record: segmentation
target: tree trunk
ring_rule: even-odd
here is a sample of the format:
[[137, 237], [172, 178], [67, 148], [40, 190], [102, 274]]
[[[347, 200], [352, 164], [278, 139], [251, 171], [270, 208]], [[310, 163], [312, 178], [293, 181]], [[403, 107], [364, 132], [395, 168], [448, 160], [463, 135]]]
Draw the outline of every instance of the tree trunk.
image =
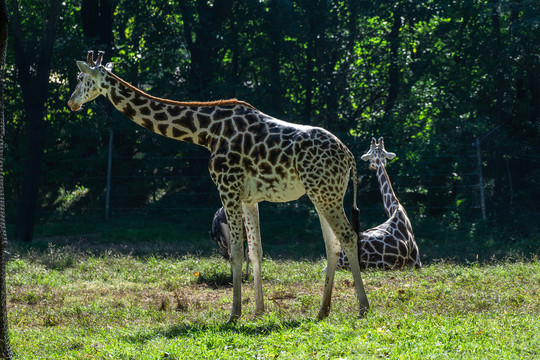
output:
[[[17, 215], [15, 233], [15, 240], [25, 242], [31, 242], [32, 240], [38, 202], [39, 188], [41, 173], [45, 140], [45, 124], [43, 118], [43, 111], [44, 103], [34, 103], [27, 101], [24, 105], [27, 118], [28, 142], [27, 149], [28, 147], [27, 157]], [[46, 92], [47, 88], [41, 90]]]
[[[180, 2], [180, 9], [182, 17], [186, 44], [191, 56], [190, 83], [190, 88], [194, 89], [194, 93], [202, 99], [211, 96], [211, 89], [208, 88], [216, 72], [215, 60], [217, 56], [216, 36], [224, 23], [232, 16], [234, 0], [216, 0], [210, 8], [205, 1], [199, 1], [194, 4], [183, 1]], [[194, 12], [197, 12], [199, 21], [193, 21], [196, 17]]]
[[[38, 45], [33, 48], [23, 37], [21, 30], [21, 21], [18, 9], [19, 5], [17, 0], [12, 0], [13, 14], [13, 28], [16, 64], [18, 72], [18, 79], [21, 86], [28, 136], [28, 151], [20, 200], [18, 207], [15, 234], [15, 241], [31, 242], [32, 238], [36, 214], [39, 189], [39, 185], [45, 140], [45, 125], [43, 117], [45, 102], [47, 98], [48, 85], [56, 30], [56, 24], [59, 17], [62, 0], [51, 0], [43, 21], [44, 36]], [[30, 52], [25, 51], [32, 48]]]
[[12, 359], [12, 354], [9, 341], [7, 310], [6, 271], [6, 262], [5, 255], [7, 244], [7, 237], [5, 217], [4, 184], [3, 173], [3, 158], [5, 124], [4, 117], [3, 96], [4, 70], [7, 46], [7, 33], [8, 15], [7, 6], [5, 0], [1, 0], [0, 3], [0, 358], [7, 359]]
[[314, 119], [311, 119], [312, 108], [313, 94], [313, 82], [315, 55], [315, 45], [314, 40], [310, 38], [307, 42], [306, 47], [306, 66], [304, 70], [303, 79], [303, 89], [305, 93], [304, 106], [301, 117], [304, 124], [313, 124]]
[[[530, 102], [529, 125], [532, 128], [537, 128], [538, 123], [540, 123], [540, 101], [537, 100], [540, 99], [540, 81], [539, 70], [538, 62], [534, 60], [534, 56], [528, 52], [526, 59], [527, 66], [526, 70], [528, 81], [528, 85], [530, 93]], [[534, 132], [530, 131], [528, 135], [533, 136]]]
[[81, 17], [84, 35], [91, 39], [97, 39], [101, 45], [105, 45], [106, 49], [95, 49], [107, 51], [112, 47], [113, 40], [112, 25], [113, 27], [112, 8], [109, 0], [83, 0], [81, 4]]
[[265, 28], [268, 35], [271, 47], [274, 50], [269, 52], [268, 56], [269, 68], [270, 72], [269, 77], [269, 82], [270, 102], [273, 106], [278, 116], [283, 115], [282, 99], [283, 95], [283, 89], [280, 74], [281, 69], [280, 58], [281, 55], [280, 50], [282, 47], [281, 41], [283, 32], [281, 26], [275, 26], [275, 21], [284, 17], [284, 15], [280, 13], [279, 3], [275, 0], [271, 0], [269, 3], [269, 16], [265, 18]]
[[[494, 98], [495, 102], [492, 111], [494, 119], [494, 126], [502, 126], [506, 129], [510, 127], [509, 120], [505, 115], [504, 110], [505, 86], [504, 77], [503, 48], [499, 10], [495, 3], [492, 3], [492, 12], [491, 16], [492, 24], [492, 41], [491, 56], [494, 60], [494, 69], [495, 75], [494, 84]], [[509, 200], [507, 172], [505, 164], [502, 160], [507, 150], [504, 145], [500, 146], [495, 146], [492, 155], [492, 165], [494, 181], [494, 188], [492, 199], [495, 204], [498, 211], [498, 215], [503, 217], [507, 215], [507, 205]], [[497, 139], [494, 139], [495, 143], [497, 143]]]

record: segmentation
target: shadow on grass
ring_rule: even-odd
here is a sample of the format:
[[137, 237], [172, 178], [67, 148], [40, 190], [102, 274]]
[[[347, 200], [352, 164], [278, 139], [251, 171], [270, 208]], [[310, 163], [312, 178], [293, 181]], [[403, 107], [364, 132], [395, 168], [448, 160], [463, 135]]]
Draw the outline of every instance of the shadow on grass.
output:
[[[141, 214], [113, 218], [106, 222], [99, 218], [79, 217], [42, 224], [36, 232], [36, 238], [31, 244], [9, 243], [9, 253], [22, 254], [26, 252], [41, 252], [49, 257], [46, 265], [53, 269], [71, 267], [73, 254], [91, 254], [98, 256], [113, 254], [128, 255], [141, 258], [153, 256], [182, 259], [187, 256], [206, 257], [217, 254], [217, 247], [209, 238], [208, 233], [211, 215], [196, 221], [191, 218], [179, 219], [175, 216], [152, 216], [143, 218]], [[500, 259], [540, 256], [539, 243], [540, 224], [533, 223], [526, 227], [526, 231], [520, 232], [513, 229], [473, 220], [450, 225], [447, 218], [435, 217], [411, 217], [423, 264], [428, 265], [443, 259], [450, 259], [457, 263], [483, 262]], [[304, 208], [296, 211], [273, 204], [277, 208], [261, 215], [261, 229], [265, 257], [277, 260], [311, 260], [316, 261], [325, 256], [324, 244], [316, 216]], [[371, 219], [364, 213], [362, 220], [365, 228], [376, 225], [385, 219], [382, 215]], [[216, 278], [214, 286], [218, 287], [227, 286], [230, 279]], [[50, 254], [51, 245], [56, 249], [65, 249], [67, 254], [60, 256], [58, 252]], [[211, 279], [203, 281], [211, 284]]]
[[198, 280], [198, 284], [203, 284], [214, 290], [221, 289], [232, 288], [232, 278], [230, 273], [224, 272], [219, 272], [217, 271], [212, 273], [199, 275]]
[[185, 337], [193, 338], [200, 334], [225, 334], [227, 333], [240, 334], [248, 336], [257, 336], [266, 335], [273, 332], [279, 332], [288, 329], [293, 329], [298, 327], [303, 324], [316, 321], [312, 319], [303, 319], [301, 320], [293, 320], [279, 321], [269, 320], [268, 322], [246, 323], [239, 322], [230, 324], [228, 323], [215, 324], [199, 323], [182, 324], [159, 328], [144, 330], [133, 335], [125, 336], [126, 340], [135, 343], [141, 343], [143, 344], [156, 338], [163, 337], [170, 339]]

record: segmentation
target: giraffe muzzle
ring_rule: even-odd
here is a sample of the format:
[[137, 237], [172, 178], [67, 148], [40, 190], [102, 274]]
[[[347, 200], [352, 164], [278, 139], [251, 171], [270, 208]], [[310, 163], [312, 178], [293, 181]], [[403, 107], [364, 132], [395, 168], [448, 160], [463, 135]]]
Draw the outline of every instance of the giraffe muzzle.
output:
[[77, 104], [71, 99], [68, 101], [68, 105], [72, 111], [77, 111], [81, 109], [81, 105]]

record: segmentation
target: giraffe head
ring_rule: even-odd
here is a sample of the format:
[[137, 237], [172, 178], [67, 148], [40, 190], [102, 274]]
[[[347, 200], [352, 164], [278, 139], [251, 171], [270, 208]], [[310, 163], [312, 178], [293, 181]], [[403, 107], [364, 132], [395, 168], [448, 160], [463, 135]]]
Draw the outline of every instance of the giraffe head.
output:
[[68, 102], [68, 106], [74, 111], [80, 110], [83, 104], [92, 100], [99, 96], [101, 93], [101, 84], [108, 71], [112, 71], [112, 63], [109, 63], [103, 67], [102, 63], [104, 52], [99, 50], [96, 62], [93, 59], [93, 51], [89, 51], [87, 57], [87, 61], [77, 61], [77, 65], [81, 72], [78, 76], [78, 80], [79, 82]]
[[384, 142], [383, 137], [380, 137], [378, 143], [376, 142], [375, 138], [372, 138], [370, 149], [366, 154], [362, 155], [361, 159], [365, 161], [369, 161], [369, 168], [372, 170], [376, 170], [378, 162], [384, 166], [386, 165], [386, 161], [394, 158], [396, 155], [395, 153], [387, 152], [384, 147]]

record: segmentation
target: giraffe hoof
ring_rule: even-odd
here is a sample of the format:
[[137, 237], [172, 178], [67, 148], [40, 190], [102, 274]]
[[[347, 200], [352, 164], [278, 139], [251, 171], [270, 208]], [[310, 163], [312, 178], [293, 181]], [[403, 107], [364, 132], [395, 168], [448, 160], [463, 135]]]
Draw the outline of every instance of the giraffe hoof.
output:
[[265, 309], [263, 308], [261, 309], [256, 309], [253, 314], [255, 316], [253, 317], [258, 317], [264, 315], [265, 311]]
[[322, 320], [329, 316], [329, 311], [325, 311], [321, 310], [321, 312], [320, 310], [317, 316], [317, 320]]
[[369, 312], [369, 307], [364, 307], [366, 308], [361, 308], [359, 312], [359, 316], [360, 318], [364, 318]]
[[254, 319], [259, 318], [263, 316], [265, 312], [263, 311], [256, 311], [252, 313], [252, 315], [251, 319]]

